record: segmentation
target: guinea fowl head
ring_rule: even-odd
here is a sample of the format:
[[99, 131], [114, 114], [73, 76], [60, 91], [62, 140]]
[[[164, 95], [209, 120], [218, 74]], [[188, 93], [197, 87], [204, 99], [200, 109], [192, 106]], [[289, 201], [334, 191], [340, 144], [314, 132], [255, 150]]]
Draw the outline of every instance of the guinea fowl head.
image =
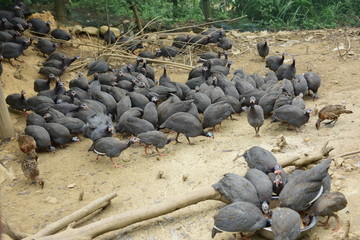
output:
[[26, 95], [26, 91], [24, 90], [21, 91], [21, 96], [24, 97]]
[[0, 62], [4, 59], [2, 55], [0, 53]]
[[295, 67], [295, 57], [293, 57], [293, 61], [292, 66]]
[[15, 25], [17, 26], [17, 27], [20, 31], [24, 31], [25, 30], [21, 24], [19, 23]]
[[207, 137], [214, 139], [214, 135], [213, 132], [205, 132], [204, 136], [205, 135]]
[[140, 141], [140, 139], [136, 137], [133, 137], [129, 140], [128, 145], [130, 145], [135, 143], [139, 143]]
[[282, 173], [282, 167], [280, 165], [276, 164], [274, 167], [274, 173], [279, 175], [280, 174]]
[[276, 174], [278, 175], [275, 176], [275, 180], [272, 182], [275, 183], [276, 187], [280, 187], [278, 186], [283, 183], [282, 180], [282, 179], [281, 175]]
[[255, 104], [256, 102], [256, 98], [253, 96], [251, 96], [249, 101], [251, 105], [252, 104]]

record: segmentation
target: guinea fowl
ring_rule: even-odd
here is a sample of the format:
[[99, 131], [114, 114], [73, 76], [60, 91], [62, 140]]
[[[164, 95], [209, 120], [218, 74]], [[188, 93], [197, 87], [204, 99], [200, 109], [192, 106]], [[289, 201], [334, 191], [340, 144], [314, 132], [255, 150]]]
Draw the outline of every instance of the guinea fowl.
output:
[[230, 39], [226, 37], [223, 37], [219, 39], [218, 46], [224, 50], [226, 51], [227, 50], [231, 49], [233, 44], [231, 40]]
[[111, 123], [111, 125], [104, 124], [100, 124], [95, 126], [92, 126], [92, 125], [88, 123], [83, 127], [82, 132], [84, 136], [85, 137], [89, 138], [93, 141], [106, 137], [112, 137], [115, 131], [115, 130]]
[[305, 110], [305, 103], [303, 99], [303, 95], [304, 97], [303, 93], [300, 93], [299, 95], [292, 99], [291, 105], [296, 106], [303, 110]]
[[212, 238], [214, 238], [217, 233], [226, 232], [255, 232], [260, 229], [266, 227], [268, 222], [259, 208], [252, 204], [247, 202], [234, 202], [220, 209], [218, 213], [214, 217], [214, 225], [212, 231]]
[[72, 134], [77, 134], [82, 133], [82, 130], [85, 124], [83, 121], [77, 118], [69, 117], [68, 116], [53, 118], [51, 114], [52, 113], [46, 113], [44, 116], [47, 122], [51, 122], [60, 124], [67, 128], [70, 132]]
[[12, 42], [7, 42], [0, 44], [0, 53], [2, 54], [3, 58], [8, 59], [11, 65], [13, 65], [12, 61], [11, 63], [11, 58], [13, 58], [18, 61], [22, 62], [24, 61], [20, 60], [16, 59], [21, 55], [24, 53], [23, 52], [27, 47], [30, 43], [30, 41], [29, 40], [25, 40], [20, 44]]
[[194, 116], [196, 119], [198, 114], [196, 106], [193, 104], [193, 100], [185, 100], [187, 101], [182, 101], [170, 103], [167, 107], [158, 109], [159, 124], [161, 124], [165, 122], [169, 117], [176, 113], [180, 112], [184, 112], [191, 113], [191, 110], [196, 109], [196, 116]]
[[294, 92], [295, 96], [297, 96], [301, 93], [302, 93], [304, 97], [308, 92], [308, 87], [307, 82], [305, 78], [302, 74], [298, 74], [294, 76], [296, 77], [295, 78], [292, 82], [294, 88]]
[[35, 112], [40, 115], [44, 115], [50, 107], [54, 105], [55, 104], [53, 100], [50, 98], [46, 96], [36, 96], [29, 98], [27, 101], [27, 109]]
[[45, 58], [45, 54], [48, 55], [49, 55], [55, 51], [58, 45], [47, 39], [42, 38], [42, 39], [39, 40], [35, 46], [43, 55]]
[[28, 135], [20, 135], [18, 138], [18, 144], [21, 151], [27, 154], [31, 153], [31, 152], [35, 151], [36, 147], [36, 142], [34, 138]]
[[226, 77], [229, 74], [231, 66], [233, 63], [232, 61], [228, 61], [226, 66], [225, 67], [218, 65], [212, 66], [211, 69], [209, 67], [210, 74], [217, 73], [221, 73], [225, 75]]
[[191, 36], [189, 35], [182, 35], [174, 37], [172, 44], [172, 46], [180, 49], [184, 48], [189, 45], [189, 41], [191, 38]]
[[295, 76], [296, 72], [295, 59], [293, 56], [293, 60], [292, 64], [282, 64], [278, 69], [276, 72], [276, 77], [277, 75], [278, 80], [281, 80], [285, 78], [289, 80], [292, 80]]
[[65, 67], [66, 63], [65, 62], [65, 58], [61, 60], [52, 59], [48, 60], [47, 60], [41, 64], [45, 67], [53, 67], [61, 70], [61, 69]]
[[300, 235], [301, 222], [301, 218], [299, 213], [289, 208], [278, 208], [273, 211], [272, 216], [272, 222], [271, 226], [272, 230], [274, 233], [274, 240], [297, 240]]
[[328, 159], [308, 170], [302, 172], [287, 182], [283, 189], [279, 195], [280, 207], [287, 207], [292, 209], [296, 211], [303, 211], [309, 208], [311, 204], [319, 198], [322, 192], [323, 179], [327, 176], [331, 161], [332, 160]]
[[51, 31], [51, 36], [55, 38], [56, 39], [64, 40], [65, 41], [69, 41], [72, 37], [72, 35], [65, 31], [59, 28], [55, 29]]
[[50, 21], [46, 22], [39, 18], [32, 18], [28, 20], [28, 24], [29, 22], [31, 25], [31, 29], [37, 34], [35, 35], [44, 36], [44, 34], [48, 34], [50, 31], [50, 27], [51, 23]]
[[272, 172], [268, 173], [268, 176], [271, 181], [273, 185], [272, 190], [273, 188], [273, 193], [275, 193], [277, 195], [279, 195], [286, 184], [287, 182], [287, 176], [285, 172], [283, 171], [282, 170], [280, 174], [276, 174]]
[[260, 202], [261, 203], [265, 202], [268, 204], [270, 204], [272, 194], [273, 190], [272, 191], [273, 185], [271, 181], [267, 175], [263, 172], [255, 168], [251, 168], [249, 169], [248, 169], [245, 175], [245, 178], [251, 182], [254, 186], [257, 192], [258, 198]]
[[138, 138], [131, 138], [130, 140], [121, 142], [121, 141], [115, 138], [111, 137], [105, 137], [99, 139], [92, 144], [88, 151], [93, 151], [97, 154], [97, 158], [96, 159], [98, 160], [99, 155], [104, 155], [108, 156], [113, 163], [115, 168], [120, 168], [121, 166], [116, 163], [113, 159], [114, 157], [118, 157], [122, 152], [128, 148], [133, 144], [140, 141], [139, 140]]
[[66, 54], [57, 52], [53, 52], [47, 59], [46, 61], [53, 59], [55, 60], [64, 61], [65, 65], [65, 66], [69, 66], [75, 61], [80, 58], [79, 56], [75, 56], [72, 58], [68, 57]]
[[89, 76], [95, 73], [101, 73], [105, 72], [112, 71], [112, 69], [106, 61], [102, 60], [97, 60], [90, 63], [89, 68], [87, 75], [88, 76]]
[[265, 57], [269, 54], [269, 47], [267, 43], [267, 41], [263, 42], [265, 43], [257, 43], [257, 50], [260, 57], [262, 57], [263, 61], [265, 61]]
[[39, 69], [39, 73], [44, 76], [46, 77], [50, 74], [52, 74], [56, 77], [60, 77], [65, 71], [68, 68], [65, 66], [61, 69], [60, 69], [53, 67], [48, 67], [44, 66]]
[[40, 185], [42, 189], [44, 186], [44, 181], [39, 176], [40, 172], [38, 168], [38, 161], [37, 163], [38, 157], [35, 151], [30, 152], [25, 158], [21, 159], [21, 168], [23, 172], [25, 177], [31, 180], [32, 184], [34, 184], [36, 183]]
[[159, 148], [163, 148], [172, 141], [175, 139], [171, 138], [167, 138], [166, 134], [163, 134], [165, 133], [158, 131], [154, 130], [152, 131], [148, 131], [138, 134], [137, 137], [138, 137], [140, 142], [146, 145], [144, 150], [146, 155], [149, 153], [147, 151], [150, 146], [155, 146], [155, 148], [157, 152], [160, 156], [164, 156], [164, 154], [160, 153]]
[[58, 123], [45, 123], [43, 126], [48, 132], [50, 136], [52, 142], [63, 147], [63, 145], [71, 142], [75, 142], [79, 141], [79, 138], [77, 137], [72, 137], [70, 131], [64, 126]]
[[317, 129], [319, 129], [321, 122], [325, 120], [330, 120], [332, 121], [328, 122], [324, 124], [329, 124], [333, 123], [333, 127], [334, 126], [338, 119], [340, 115], [344, 113], [348, 114], [353, 113], [351, 110], [346, 109], [346, 107], [342, 105], [327, 105], [320, 110], [318, 114], [318, 119], [315, 126], [316, 126]]
[[203, 128], [199, 120], [195, 117], [189, 113], [181, 112], [179, 112], [172, 115], [168, 118], [166, 120], [163, 124], [159, 127], [160, 129], [167, 128], [176, 132], [177, 132], [176, 141], [176, 142], [180, 142], [178, 140], [180, 133], [184, 134], [188, 141], [189, 145], [194, 145], [194, 143], [191, 143], [189, 137], [196, 137], [201, 135], [204, 136], [213, 138], [213, 133], [211, 132], [204, 132]]
[[0, 29], [1, 31], [6, 30], [11, 30], [15, 27], [14, 26], [11, 22], [9, 22], [7, 18], [11, 19], [13, 17], [11, 16], [7, 17], [2, 17], [1, 20], [0, 25]]
[[146, 120], [135, 117], [128, 117], [124, 123], [125, 131], [135, 136], [136, 136], [141, 133], [148, 132], [146, 131], [151, 131], [155, 130], [155, 129], [152, 123], [151, 123]]
[[221, 126], [221, 122], [235, 112], [231, 105], [227, 102], [225, 101], [221, 101], [212, 104], [207, 107], [203, 113], [202, 124], [202, 126], [204, 129], [209, 127], [213, 127], [214, 131], [216, 125], [220, 124], [220, 128]]
[[336, 212], [343, 209], [347, 206], [347, 201], [343, 193], [339, 192], [326, 192], [321, 195], [311, 206], [307, 211], [305, 212], [311, 216], [320, 216], [327, 217], [327, 219], [322, 225], [326, 226], [331, 216], [335, 217], [336, 221], [336, 228], [332, 229], [335, 231], [338, 231], [340, 227], [339, 218], [335, 213]]
[[286, 53], [283, 53], [281, 57], [277, 56], [271, 56], [266, 59], [266, 66], [264, 67], [268, 68], [273, 71], [276, 72], [283, 63], [285, 58]]
[[276, 172], [274, 173], [279, 174], [283, 171], [281, 171], [281, 167], [279, 166], [275, 157], [272, 153], [267, 150], [263, 148], [258, 146], [254, 146], [244, 152], [244, 154], [242, 155], [245, 159], [249, 168], [255, 168], [267, 174], [271, 172]]
[[216, 191], [220, 192], [223, 197], [230, 202], [247, 202], [251, 203], [259, 208], [261, 205], [257, 193], [256, 189], [250, 181], [243, 177], [237, 174], [231, 173], [227, 173], [219, 182], [213, 185], [213, 187]]
[[138, 55], [139, 57], [144, 58], [155, 59], [156, 57], [157, 56], [153, 53], [148, 51], [141, 51]]
[[254, 127], [256, 133], [255, 137], [260, 137], [259, 132], [261, 126], [263, 125], [264, 121], [264, 112], [261, 106], [257, 105], [255, 105], [256, 100], [255, 97], [252, 96], [250, 99], [250, 107], [247, 112], [247, 119], [249, 124], [253, 127]]
[[56, 84], [56, 85], [53, 89], [40, 91], [38, 94], [38, 96], [46, 96], [50, 98], [55, 101], [57, 95], [64, 95], [66, 94], [66, 90], [64, 86], [65, 85], [64, 82], [57, 81]]
[[49, 74], [47, 80], [43, 79], [38, 79], [34, 81], [34, 91], [37, 92], [48, 90], [50, 89], [50, 85], [51, 81], [56, 81], [57, 79], [54, 74]]
[[8, 95], [5, 100], [7, 104], [8, 104], [11, 109], [22, 111], [24, 113], [26, 112], [27, 108], [27, 100], [25, 96], [26, 93], [23, 89], [20, 94], [17, 93]]
[[262, 108], [264, 113], [264, 117], [269, 117], [272, 112], [274, 108], [275, 103], [280, 93], [278, 92], [268, 92], [270, 93], [266, 93], [263, 97], [261, 97], [258, 103], [258, 105]]
[[157, 50], [155, 56], [158, 57], [162, 56], [165, 57], [169, 57], [170, 59], [180, 53], [180, 52], [177, 48], [169, 46], [164, 46], [166, 47], [163, 47]]
[[44, 127], [35, 125], [27, 125], [25, 129], [25, 134], [30, 136], [34, 138], [36, 142], [37, 149], [35, 150], [40, 151], [47, 150], [45, 151], [55, 152], [55, 148], [51, 145], [51, 140], [50, 135], [46, 129]]
[[272, 122], [283, 122], [295, 127], [297, 132], [299, 131], [298, 127], [300, 127], [308, 122], [310, 117], [311, 109], [303, 110], [296, 106], [292, 105], [284, 105], [274, 110], [272, 117]]
[[41, 126], [46, 122], [44, 118], [40, 115], [35, 113], [31, 113], [27, 116], [26, 121], [26, 126], [31, 125], [36, 125]]
[[315, 98], [313, 99], [318, 98], [317, 93], [318, 90], [321, 84], [321, 80], [319, 75], [313, 72], [306, 72], [304, 75], [304, 76], [306, 80], [308, 85], [308, 89], [312, 91], [312, 97]]
[[116, 39], [115, 34], [111, 29], [112, 25], [110, 25], [112, 24], [108, 25], [108, 28], [103, 35], [103, 37], [106, 43], [108, 44], [112, 44], [116, 42]]

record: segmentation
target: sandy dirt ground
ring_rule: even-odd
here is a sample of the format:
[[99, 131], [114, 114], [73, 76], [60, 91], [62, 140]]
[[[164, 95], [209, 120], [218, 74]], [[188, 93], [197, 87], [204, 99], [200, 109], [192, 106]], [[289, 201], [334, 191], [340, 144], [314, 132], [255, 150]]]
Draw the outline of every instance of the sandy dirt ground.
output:
[[[255, 145], [271, 150], [276, 146], [277, 137], [284, 136], [288, 144], [281, 152], [274, 154], [279, 159], [285, 159], [302, 154], [316, 152], [327, 140], [334, 149], [331, 153], [331, 157], [358, 150], [360, 135], [360, 81], [359, 77], [360, 61], [360, 29], [335, 29], [327, 30], [285, 32], [270, 33], [266, 32], [246, 33], [232, 32], [228, 35], [236, 43], [230, 53], [230, 59], [234, 61], [233, 69], [241, 68], [251, 74], [256, 72], [264, 76], [267, 71], [265, 64], [256, 54], [256, 43], [268, 39], [270, 47], [270, 55], [280, 55], [283, 51], [296, 57], [297, 73], [303, 73], [311, 70], [321, 75], [322, 83], [317, 101], [306, 97], [306, 107], [315, 110], [329, 104], [343, 104], [354, 113], [342, 116], [333, 128], [322, 125], [318, 132], [315, 127], [317, 116], [312, 115], [308, 123], [302, 128], [302, 132], [288, 131], [286, 124], [270, 123], [270, 119], [266, 120], [260, 131], [261, 138], [254, 138], [254, 128], [247, 124], [246, 114], [236, 115], [237, 121], [225, 120], [222, 125], [222, 130], [215, 133], [215, 139], [193, 138], [194, 146], [189, 146], [183, 136], [179, 139], [184, 143], [175, 144], [171, 143], [161, 150], [167, 155], [160, 158], [153, 149], [151, 155], [146, 156], [142, 146], [133, 146], [122, 153], [117, 160], [124, 168], [115, 169], [108, 158], [103, 157], [96, 161], [96, 154], [87, 151], [91, 144], [91, 139], [81, 138], [80, 142], [71, 144], [65, 149], [58, 149], [57, 153], [39, 153], [39, 167], [45, 182], [44, 189], [29, 183], [24, 177], [18, 160], [23, 156], [15, 140], [0, 144], [0, 162], [15, 173], [16, 179], [12, 181], [6, 180], [1, 183], [1, 212], [4, 219], [20, 232], [35, 233], [48, 224], [67, 215], [98, 198], [112, 192], [119, 193], [108, 208], [88, 221], [92, 222], [112, 215], [169, 200], [214, 184], [226, 173], [233, 172], [244, 176], [247, 168], [244, 158], [233, 160], [236, 156]], [[213, 216], [224, 203], [215, 201], [206, 201], [157, 218], [136, 224], [96, 239], [156, 240], [179, 239], [206, 240], [211, 239], [211, 230], [213, 223]], [[335, 233], [330, 229], [335, 227], [335, 219], [330, 219], [330, 228], [314, 227], [304, 239], [340, 239], [344, 231], [345, 222], [350, 221], [350, 239], [359, 239], [360, 229], [359, 186], [360, 154], [355, 154], [342, 158], [336, 157], [331, 166], [332, 190], [343, 192], [348, 200], [348, 206], [339, 212], [341, 230]], [[31, 47], [19, 58], [25, 61], [18, 70], [5, 61], [3, 77], [5, 94], [17, 93], [25, 88], [28, 97], [34, 96], [33, 81], [38, 78], [39, 64], [46, 59]], [[188, 71], [169, 66], [169, 75], [173, 80], [186, 82]], [[65, 47], [58, 50], [73, 56], [78, 53], [83, 58], [91, 56], [91, 52], [84, 48]], [[11, 117], [17, 133], [23, 131], [25, 124], [25, 116], [18, 113], [11, 113]], [[351, 49], [344, 57], [339, 57], [339, 52], [333, 49], [338, 45], [347, 50], [350, 41]], [[61, 79], [67, 83], [77, 75], [76, 71], [65, 73]], [[125, 60], [112, 60], [111, 65], [117, 68], [130, 61]], [[216, 236], [216, 240], [232, 238], [232, 234], [223, 233]], [[161, 65], [155, 65], [157, 78], [162, 73]], [[78, 201], [80, 191], [84, 191], [84, 201]], [[265, 239], [257, 235], [251, 239], [258, 240]], [[163, 178], [158, 178], [159, 172], [163, 172]], [[123, 136], [116, 134], [117, 138], [124, 139]]]

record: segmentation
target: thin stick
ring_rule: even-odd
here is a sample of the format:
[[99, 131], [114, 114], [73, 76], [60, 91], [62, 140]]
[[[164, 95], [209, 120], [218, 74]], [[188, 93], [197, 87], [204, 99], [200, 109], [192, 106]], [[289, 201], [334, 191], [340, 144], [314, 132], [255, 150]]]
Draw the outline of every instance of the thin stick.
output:
[[[71, 223], [83, 218], [100, 208], [102, 208], [108, 205], [110, 200], [116, 197], [118, 193], [111, 193], [92, 202], [75, 212], [61, 219], [46, 226], [45, 228], [33, 235], [24, 239], [25, 240], [30, 240], [39, 238], [53, 234], [63, 229]], [[70, 238], [62, 238], [65, 239], [72, 239]]]
[[343, 157], [344, 157], [357, 154], [360, 153], [360, 150], [356, 150], [358, 151], [355, 151], [343, 154], [335, 156], [334, 158]]
[[0, 223], [3, 233], [7, 234], [10, 237], [14, 240], [19, 240], [28, 237], [30, 234], [25, 233], [17, 231], [11, 226], [6, 222], [2, 221]]

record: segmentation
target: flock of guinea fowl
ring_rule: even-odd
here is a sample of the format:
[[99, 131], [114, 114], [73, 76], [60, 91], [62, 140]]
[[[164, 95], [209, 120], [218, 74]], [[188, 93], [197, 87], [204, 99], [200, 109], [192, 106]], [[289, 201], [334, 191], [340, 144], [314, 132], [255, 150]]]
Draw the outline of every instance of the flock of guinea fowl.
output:
[[[29, 98], [25, 98], [25, 92], [11, 94], [6, 98], [9, 108], [24, 112], [27, 116], [25, 134], [19, 136], [18, 141], [20, 149], [28, 156], [21, 161], [21, 167], [26, 177], [44, 187], [44, 181], [39, 175], [37, 151], [55, 151], [55, 146], [62, 146], [74, 141], [79, 141], [79, 135], [89, 138], [93, 141], [89, 151], [108, 156], [116, 167], [121, 167], [113, 160], [134, 143], [143, 143], [146, 155], [149, 147], [153, 146], [161, 156], [160, 150], [173, 140], [178, 141], [179, 134], [184, 134], [191, 145], [190, 137], [204, 136], [214, 137], [213, 133], [204, 129], [213, 128], [232, 115], [246, 110], [248, 123], [255, 129], [255, 136], [260, 138], [260, 130], [266, 117], [271, 117], [271, 121], [288, 123], [297, 130], [309, 120], [310, 109], [306, 109], [303, 98], [308, 95], [315, 99], [321, 83], [320, 77], [314, 71], [296, 75], [295, 57], [290, 64], [283, 63], [288, 54], [268, 57], [269, 49], [267, 42], [257, 44], [257, 50], [270, 70], [265, 77], [255, 74], [250, 75], [240, 69], [236, 70], [232, 78], [228, 79], [232, 62], [228, 60], [228, 50], [232, 48], [232, 43], [223, 30], [211, 26], [206, 32], [193, 36], [188, 35], [176, 37], [172, 46], [164, 46], [154, 54], [143, 50], [136, 61], [118, 69], [113, 69], [106, 61], [96, 60], [90, 64], [87, 76], [93, 76], [91, 82], [81, 73], [71, 81], [67, 90], [60, 78], [68, 66], [79, 58], [56, 52], [57, 44], [41, 37], [34, 46], [47, 58], [39, 72], [46, 78], [34, 80], [34, 90], [39, 94]], [[288, 176], [278, 164], [273, 154], [260, 147], [253, 147], [243, 154], [249, 169], [244, 177], [234, 174], [227, 174], [214, 187], [219, 191], [232, 203], [222, 208], [216, 216], [212, 237], [219, 232], [253, 232], [271, 225], [276, 240], [297, 239], [300, 235], [302, 226], [309, 224], [310, 218], [316, 216], [335, 216], [338, 222], [335, 212], [345, 207], [347, 203], [345, 197], [342, 193], [330, 191], [330, 179], [328, 173], [331, 160], [326, 160], [306, 171], [296, 170]], [[22, 31], [30, 28], [37, 37], [50, 33], [49, 23], [34, 18], [25, 22], [26, 6], [21, 2], [15, 1], [14, 15], [4, 17], [0, 26], [0, 36], [10, 36], [7, 41], [1, 38], [0, 59], [9, 59], [10, 63], [4, 66], [10, 68], [11, 58], [17, 59], [32, 42], [22, 36]], [[170, 58], [182, 53], [181, 49], [193, 44], [203, 45], [214, 43], [225, 51], [217, 53], [209, 52], [201, 54], [198, 62], [202, 64], [191, 70], [187, 81], [183, 83], [172, 81], [165, 67], [159, 79], [155, 79], [155, 71], [150, 64], [152, 58], [161, 56]], [[328, 105], [319, 111], [316, 128], [319, 129], [321, 122], [327, 119], [334, 125], [341, 113], [352, 113], [341, 105]], [[50, 32], [53, 37], [71, 41], [71, 35], [60, 29], [56, 29], [56, 33]], [[274, 194], [279, 196], [280, 209], [270, 210], [269, 205]], [[117, 44], [113, 33], [109, 28], [104, 37], [107, 44]], [[113, 136], [115, 131], [132, 136], [129, 140], [121, 141]], [[177, 133], [175, 140], [169, 137], [160, 129], [168, 129]], [[130, 44], [127, 49], [132, 51], [142, 46], [138, 42]], [[12, 23], [13, 29], [6, 29], [6, 22]], [[299, 213], [305, 213], [306, 217], [301, 218]], [[26, 111], [33, 111], [29, 115]]]

